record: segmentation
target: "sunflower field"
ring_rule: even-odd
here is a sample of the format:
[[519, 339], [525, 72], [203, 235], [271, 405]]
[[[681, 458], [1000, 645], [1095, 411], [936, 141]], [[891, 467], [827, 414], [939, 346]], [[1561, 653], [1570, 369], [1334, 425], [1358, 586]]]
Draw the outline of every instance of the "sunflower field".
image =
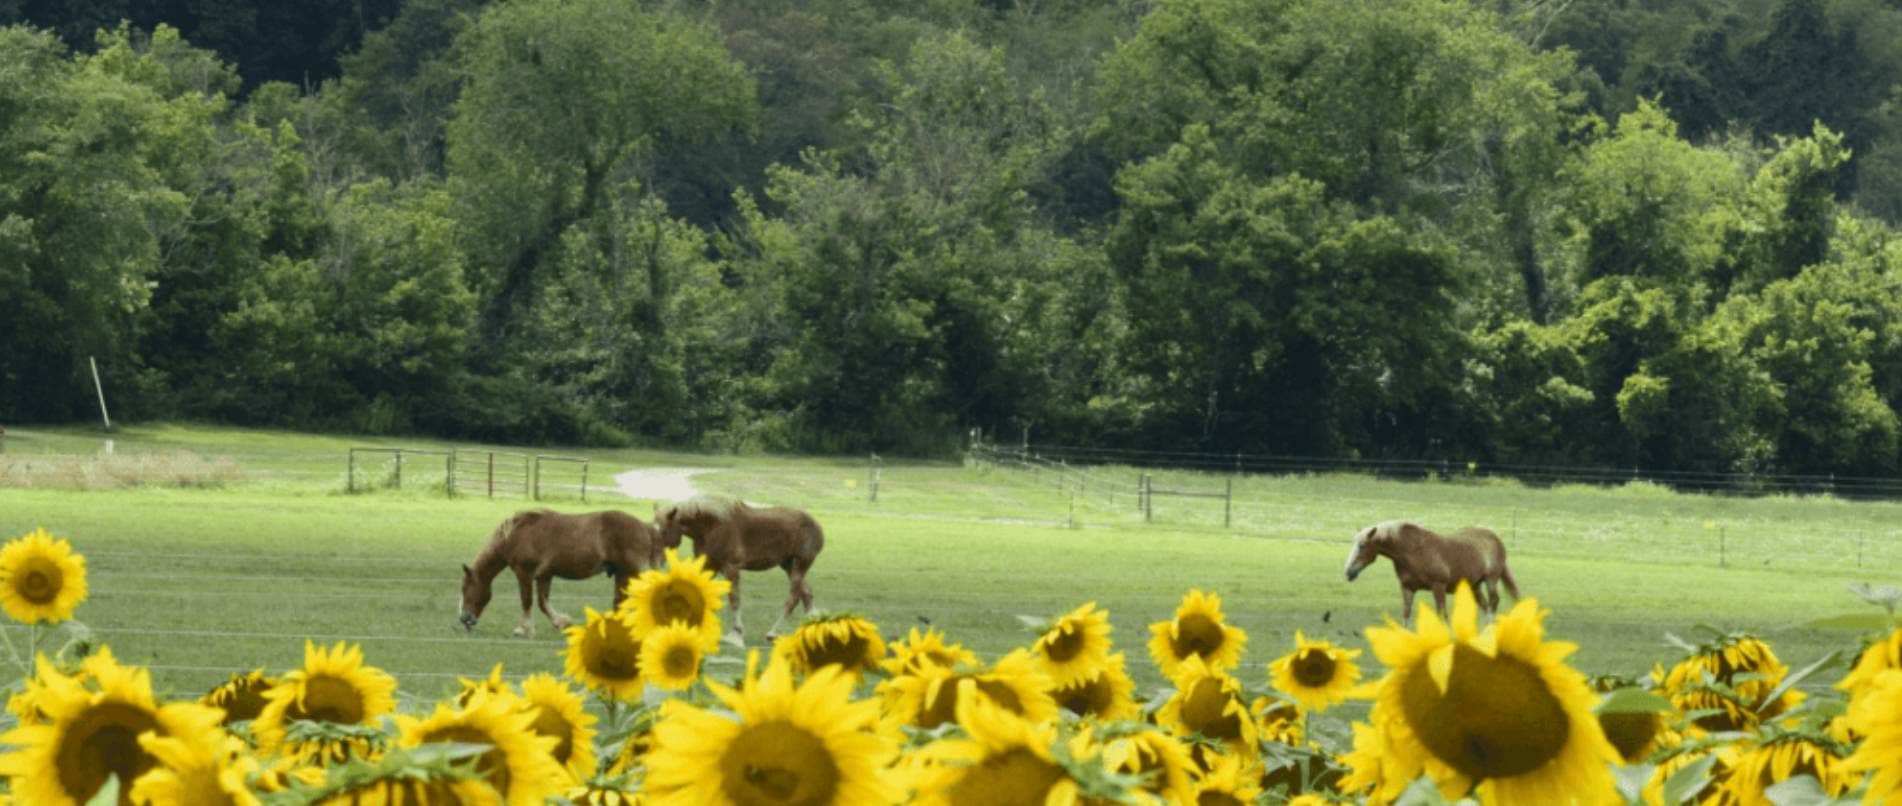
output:
[[[938, 804], [1560, 803], [1729, 804], [1885, 802], [1902, 790], [1902, 629], [1868, 640], [1827, 693], [1805, 693], [1796, 684], [1840, 665], [1835, 654], [1794, 672], [1757, 636], [1712, 632], [1651, 669], [1589, 679], [1567, 663], [1577, 646], [1545, 636], [1546, 611], [1532, 598], [1486, 620], [1463, 586], [1445, 617], [1423, 608], [1416, 624], [1365, 627], [1371, 657], [1300, 633], [1265, 639], [1272, 661], [1244, 662], [1250, 636], [1227, 620], [1219, 596], [1192, 588], [1139, 645], [1170, 685], [1138, 697], [1109, 613], [1092, 602], [1031, 625], [1022, 646], [986, 659], [933, 628], [889, 637], [873, 621], [848, 613], [812, 615], [764, 653], [724, 654], [735, 642], [721, 627], [728, 582], [678, 554], [630, 582], [621, 608], [587, 615], [565, 632], [564, 672], [509, 680], [500, 665], [439, 702], [400, 699], [399, 681], [370, 662], [359, 645], [306, 643], [303, 664], [287, 670], [234, 670], [226, 682], [196, 698], [158, 698], [147, 669], [121, 662], [71, 622], [87, 591], [85, 558], [65, 540], [38, 529], [0, 546], [0, 609], [26, 627], [26, 647], [5, 638], [6, 660], [15, 665], [0, 746], [5, 802], [29, 804]], [[53, 634], [82, 637], [41, 647]]]

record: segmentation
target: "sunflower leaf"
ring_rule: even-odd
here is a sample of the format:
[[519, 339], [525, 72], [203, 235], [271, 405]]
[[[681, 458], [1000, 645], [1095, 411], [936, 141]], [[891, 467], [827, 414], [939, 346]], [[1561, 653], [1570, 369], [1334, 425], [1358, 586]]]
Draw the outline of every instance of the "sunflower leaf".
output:
[[1449, 802], [1441, 793], [1438, 786], [1430, 777], [1422, 776], [1409, 785], [1394, 802], [1394, 806], [1449, 806]]
[[1840, 650], [1835, 650], [1828, 653], [1818, 660], [1803, 668], [1786, 676], [1781, 684], [1764, 697], [1761, 707], [1767, 709], [1778, 703], [1782, 695], [1804, 679], [1820, 670], [1837, 664], [1841, 658]]
[[1656, 770], [1655, 765], [1643, 764], [1614, 766], [1617, 788], [1627, 804], [1643, 804], [1642, 791]]
[[1688, 642], [1671, 632], [1667, 631], [1663, 634], [1665, 642], [1686, 652], [1695, 654], [1700, 651], [1699, 647]]
[[1027, 629], [1033, 632], [1040, 633], [1047, 631], [1050, 626], [1050, 620], [1046, 618], [1037, 616], [1032, 616], [1019, 614], [1016, 617]]
[[86, 806], [115, 806], [119, 801], [120, 782], [116, 774], [109, 774], [108, 778], [96, 793], [86, 802]]
[[440, 761], [456, 761], [481, 755], [489, 751], [492, 746], [484, 743], [446, 742], [431, 742], [414, 747], [408, 751], [411, 759], [418, 764], [427, 765]]
[[1666, 804], [1680, 804], [1694, 797], [1710, 783], [1710, 772], [1716, 761], [1715, 755], [1705, 755], [1669, 776], [1662, 786], [1661, 801]]
[[1902, 604], [1902, 589], [1890, 586], [1882, 586], [1859, 582], [1846, 583], [1847, 590], [1867, 602], [1881, 606], [1893, 614], [1899, 604]]
[[1810, 775], [1799, 774], [1765, 788], [1764, 795], [1771, 802], [1777, 806], [1826, 806], [1830, 804], [1845, 803], [1850, 801], [1840, 801], [1827, 793], [1816, 778]]
[[1669, 713], [1672, 709], [1672, 705], [1668, 699], [1641, 688], [1629, 687], [1614, 690], [1606, 695], [1597, 707], [1597, 713], [1605, 714]]

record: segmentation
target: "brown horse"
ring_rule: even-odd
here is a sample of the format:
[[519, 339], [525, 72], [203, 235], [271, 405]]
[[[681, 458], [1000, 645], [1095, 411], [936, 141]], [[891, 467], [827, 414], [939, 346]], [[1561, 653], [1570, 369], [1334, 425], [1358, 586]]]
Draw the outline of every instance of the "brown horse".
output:
[[743, 634], [740, 612], [740, 572], [766, 570], [778, 565], [789, 577], [789, 593], [781, 616], [769, 631], [769, 637], [775, 637], [781, 624], [800, 603], [808, 614], [812, 609], [812, 591], [804, 578], [824, 545], [823, 531], [813, 518], [801, 510], [783, 507], [755, 507], [731, 498], [701, 495], [658, 509], [655, 518], [662, 544], [671, 549], [679, 546], [683, 534], [694, 541], [694, 555], [707, 558], [707, 566], [730, 581], [729, 603], [733, 616], [734, 632]]
[[1403, 623], [1411, 623], [1412, 603], [1417, 590], [1432, 591], [1436, 609], [1444, 616], [1447, 597], [1462, 579], [1470, 585], [1482, 610], [1496, 614], [1499, 601], [1498, 584], [1502, 581], [1515, 601], [1520, 595], [1507, 565], [1503, 543], [1492, 531], [1478, 527], [1463, 527], [1449, 536], [1441, 536], [1414, 523], [1395, 520], [1364, 528], [1357, 534], [1344, 572], [1349, 583], [1381, 555], [1389, 558], [1394, 565], [1403, 595]]
[[519, 512], [500, 523], [476, 558], [473, 567], [463, 565], [461, 623], [471, 631], [492, 595], [491, 582], [505, 567], [514, 571], [520, 587], [523, 617], [514, 635], [533, 637], [531, 614], [535, 603], [558, 629], [566, 628], [571, 621], [564, 615], [550, 611], [547, 601], [553, 577], [578, 580], [605, 573], [614, 577], [613, 605], [619, 607], [627, 581], [644, 568], [657, 566], [663, 557], [655, 528], [626, 513], [614, 510], [572, 515], [542, 509]]

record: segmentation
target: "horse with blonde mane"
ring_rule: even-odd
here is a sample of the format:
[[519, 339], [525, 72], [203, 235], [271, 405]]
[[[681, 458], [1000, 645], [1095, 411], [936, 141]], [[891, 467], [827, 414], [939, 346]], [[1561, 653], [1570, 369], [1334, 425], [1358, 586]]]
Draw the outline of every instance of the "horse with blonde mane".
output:
[[505, 568], [514, 571], [520, 588], [523, 617], [513, 635], [529, 637], [533, 635], [531, 615], [536, 604], [558, 630], [571, 625], [568, 616], [549, 610], [547, 600], [554, 576], [577, 581], [605, 573], [613, 577], [613, 606], [621, 604], [628, 580], [645, 568], [657, 567], [663, 559], [656, 529], [632, 515], [614, 510], [572, 515], [541, 509], [518, 512], [498, 525], [474, 561], [474, 566], [463, 565], [461, 623], [471, 631], [492, 596], [492, 580]]
[[798, 604], [809, 614], [812, 609], [812, 591], [804, 578], [824, 545], [823, 530], [811, 516], [801, 510], [784, 507], [758, 507], [724, 496], [700, 495], [657, 509], [655, 520], [662, 546], [677, 548], [683, 535], [694, 541], [694, 555], [707, 558], [707, 567], [730, 580], [729, 602], [734, 632], [743, 634], [740, 604], [740, 571], [760, 571], [779, 566], [788, 574], [789, 592], [782, 614], [767, 634], [775, 638], [781, 625]]
[[1503, 544], [1493, 531], [1479, 527], [1464, 527], [1445, 537], [1409, 521], [1390, 520], [1359, 530], [1349, 554], [1345, 572], [1346, 581], [1353, 582], [1362, 570], [1381, 556], [1388, 557], [1394, 566], [1403, 596], [1403, 623], [1410, 624], [1413, 598], [1420, 589], [1433, 592], [1436, 611], [1446, 614], [1446, 598], [1462, 579], [1470, 585], [1482, 610], [1495, 614], [1500, 600], [1498, 586], [1502, 581], [1515, 601], [1520, 594], [1508, 568]]

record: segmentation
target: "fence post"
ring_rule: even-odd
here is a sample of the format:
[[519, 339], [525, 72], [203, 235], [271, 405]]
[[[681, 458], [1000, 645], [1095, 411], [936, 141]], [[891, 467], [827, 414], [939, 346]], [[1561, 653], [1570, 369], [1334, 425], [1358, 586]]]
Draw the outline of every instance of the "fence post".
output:
[[1226, 479], [1224, 501], [1224, 529], [1231, 528], [1232, 497], [1233, 487], [1233, 476]]
[[354, 493], [354, 470], [356, 449], [351, 447], [348, 451], [347, 470], [347, 492]]
[[541, 464], [541, 459], [540, 455], [533, 457], [533, 461], [531, 476], [532, 496], [533, 500], [540, 501], [540, 493], [539, 480]]
[[494, 452], [490, 451], [486, 453], [487, 481], [487, 497], [493, 499], [494, 475]]
[[869, 501], [877, 504], [878, 496], [878, 490], [881, 476], [880, 461], [876, 453], [872, 453], [868, 461], [868, 467], [870, 476], [869, 483]]
[[400, 448], [395, 450], [395, 487], [400, 490], [402, 486], [402, 451]]
[[1072, 488], [1069, 500], [1069, 505], [1068, 528], [1075, 529], [1076, 525], [1075, 513], [1077, 492], [1077, 488]]
[[1153, 483], [1149, 474], [1144, 474], [1143, 478], [1144, 494], [1144, 505], [1145, 523], [1151, 522], [1153, 517]]
[[1719, 524], [1720, 550], [1720, 567], [1726, 567], [1727, 562], [1726, 553], [1726, 532], [1724, 524]]
[[452, 448], [447, 454], [445, 458], [445, 493], [446, 497], [453, 497], [455, 493], [455, 450]]
[[582, 464], [580, 490], [581, 502], [586, 503], [587, 483], [587, 478], [589, 466], [589, 462], [585, 458]]

